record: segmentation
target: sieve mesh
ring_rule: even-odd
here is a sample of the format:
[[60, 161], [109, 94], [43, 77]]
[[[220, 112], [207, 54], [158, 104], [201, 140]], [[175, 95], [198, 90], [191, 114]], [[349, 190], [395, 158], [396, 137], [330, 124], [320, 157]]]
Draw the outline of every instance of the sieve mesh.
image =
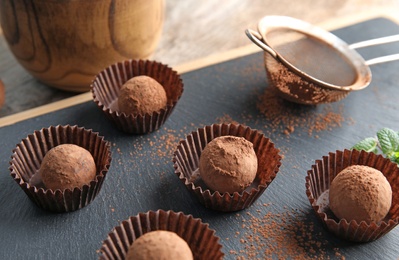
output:
[[357, 79], [358, 75], [353, 63], [338, 50], [339, 46], [333, 46], [328, 43], [304, 33], [288, 28], [275, 28], [267, 32], [264, 36], [264, 41], [284, 59], [293, 66], [312, 77], [330, 84], [341, 86], [351, 86]]
[[313, 83], [308, 81], [288, 70], [285, 66], [275, 59], [265, 51], [264, 55], [267, 77], [270, 86], [276, 89], [278, 94], [285, 99], [296, 103], [310, 105], [325, 103], [335, 102], [347, 96], [350, 92], [346, 91], [332, 89], [323, 88]]

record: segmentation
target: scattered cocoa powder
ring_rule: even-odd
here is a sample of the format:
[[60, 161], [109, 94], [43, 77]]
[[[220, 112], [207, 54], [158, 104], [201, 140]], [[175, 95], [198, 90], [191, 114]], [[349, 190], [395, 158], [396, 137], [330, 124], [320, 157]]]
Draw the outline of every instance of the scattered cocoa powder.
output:
[[[125, 157], [117, 163], [121, 165], [128, 165], [128, 167], [140, 168], [140, 165], [148, 163], [159, 165], [164, 164], [171, 165], [174, 151], [175, 151], [180, 140], [184, 139], [189, 133], [186, 126], [179, 130], [170, 129], [166, 128], [158, 131], [164, 133], [157, 135], [143, 136], [139, 136], [133, 140], [132, 144], [132, 148], [129, 148], [129, 156]], [[122, 152], [119, 148], [115, 148], [120, 155]], [[160, 178], [166, 174], [164, 172], [160, 172]], [[161, 160], [160, 162], [159, 157]]]
[[264, 93], [260, 95], [256, 105], [258, 110], [261, 114], [254, 116], [244, 112], [240, 116], [240, 120], [233, 119], [231, 115], [225, 114], [223, 116], [216, 118], [216, 123], [221, 123], [250, 124], [254, 123], [258, 125], [266, 118], [268, 122], [263, 126], [265, 134], [269, 135], [276, 133], [281, 133], [287, 136], [291, 135], [298, 129], [303, 129], [310, 136], [317, 138], [320, 136], [313, 134], [315, 133], [325, 131], [330, 131], [336, 128], [341, 127], [344, 122], [348, 124], [354, 124], [354, 120], [352, 118], [344, 116], [344, 107], [342, 103], [335, 107], [333, 104], [321, 104], [317, 106], [301, 105], [287, 101], [280, 97], [275, 89], [271, 87], [266, 87]]
[[233, 119], [230, 115], [224, 114], [223, 116], [216, 119], [216, 123], [222, 124], [224, 123], [228, 124], [230, 123], [234, 124], [238, 124], [240, 123], [234, 120]]
[[[244, 231], [242, 237], [238, 237], [239, 241], [243, 245], [243, 249], [229, 253], [235, 256], [237, 260], [254, 259], [331, 259], [331, 255], [327, 253], [326, 248], [331, 248], [334, 252], [334, 259], [339, 259], [343, 260], [346, 258], [340, 253], [338, 248], [332, 246], [323, 236], [320, 232], [318, 234], [314, 229], [314, 223], [303, 220], [303, 212], [299, 210], [287, 210], [280, 213], [269, 212], [264, 215], [258, 210], [259, 217], [247, 212], [246, 220], [242, 219], [243, 224], [242, 227]], [[264, 204], [265, 208], [270, 205]], [[237, 217], [241, 217], [238, 213]]]
[[283, 133], [286, 135], [288, 135], [294, 132], [295, 129], [294, 126], [290, 125], [292, 126], [287, 126]]
[[267, 120], [271, 122], [271, 125], [264, 126], [273, 132], [278, 131], [288, 135], [294, 132], [296, 128], [308, 128], [306, 130], [309, 136], [312, 136], [314, 132], [318, 132], [326, 130], [332, 130], [333, 128], [340, 127], [344, 121], [353, 122], [353, 120], [349, 118], [345, 118], [343, 114], [343, 105], [339, 105], [336, 110], [331, 104], [318, 105], [320, 107], [299, 105], [285, 100], [279, 97], [275, 89], [267, 86], [264, 93], [259, 98], [257, 105], [258, 109]]

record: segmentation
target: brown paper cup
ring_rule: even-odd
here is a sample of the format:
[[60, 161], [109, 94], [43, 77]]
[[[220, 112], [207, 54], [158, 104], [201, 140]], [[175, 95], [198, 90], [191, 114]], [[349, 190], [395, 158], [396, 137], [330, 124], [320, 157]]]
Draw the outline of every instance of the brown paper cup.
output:
[[[179, 74], [166, 65], [154, 61], [146, 60], [127, 60], [111, 65], [102, 71], [96, 76], [91, 85], [91, 89], [94, 101], [97, 105], [105, 114], [107, 118], [114, 122], [117, 128], [127, 133], [134, 134], [143, 134], [152, 132], [160, 128], [165, 122], [172, 112], [182, 94], [184, 89], [182, 80]], [[151, 114], [139, 115], [120, 113], [117, 101], [120, 89], [125, 82], [134, 77], [140, 75], [145, 75], [151, 77], [159, 82], [164, 87], [167, 97], [167, 106], [159, 111], [156, 111]]]
[[[227, 212], [242, 210], [252, 205], [263, 193], [276, 176], [281, 165], [281, 157], [278, 149], [276, 149], [273, 143], [261, 133], [246, 126], [238, 124], [214, 124], [197, 130], [188, 135], [186, 139], [179, 142], [173, 158], [175, 173], [190, 192], [194, 194], [205, 207], [215, 210]], [[217, 191], [212, 191], [204, 184], [198, 171], [199, 161], [202, 151], [209, 142], [218, 136], [230, 135], [244, 138], [253, 143], [254, 148], [258, 161], [258, 169], [256, 177], [252, 184], [248, 188], [242, 192], [235, 192], [232, 194], [226, 193], [222, 194]]]
[[[375, 240], [381, 237], [387, 233], [397, 225], [399, 221], [399, 167], [388, 159], [376, 154], [363, 151], [350, 150], [332, 152], [327, 156], [323, 156], [321, 160], [317, 160], [310, 170], [307, 172], [306, 183], [306, 193], [313, 208], [319, 218], [327, 229], [334, 234], [339, 237], [346, 240], [358, 242], [367, 242]], [[352, 165], [364, 165], [369, 166], [381, 171], [390, 183], [392, 190], [392, 205], [386, 217], [380, 222], [372, 222], [368, 224], [363, 221], [359, 223], [353, 220], [348, 222], [346, 219], [337, 219], [329, 208], [328, 197], [328, 192], [331, 183], [337, 174], [345, 168]]]
[[215, 235], [215, 231], [209, 228], [209, 224], [204, 224], [201, 220], [190, 215], [185, 215], [181, 212], [176, 213], [172, 211], [167, 211], [160, 210], [156, 211], [150, 211], [146, 213], [140, 213], [122, 222], [121, 225], [116, 227], [109, 233], [107, 238], [103, 242], [102, 246], [99, 251], [100, 253], [100, 259], [106, 260], [117, 259], [124, 259], [131, 244], [140, 236], [151, 231], [160, 230], [165, 230], [174, 232], [187, 242], [192, 252], [195, 259], [222, 259], [224, 255], [221, 250], [222, 246], [219, 242], [219, 238]]
[[[57, 212], [68, 212], [77, 210], [84, 207], [94, 200], [101, 189], [102, 185], [111, 163], [111, 155], [109, 143], [96, 133], [77, 126], [64, 126], [58, 125], [36, 131], [20, 142], [13, 150], [9, 167], [12, 177], [36, 205], [46, 210]], [[46, 189], [40, 182], [33, 181], [40, 167], [42, 161], [46, 153], [52, 148], [61, 144], [74, 144], [84, 148], [92, 154], [97, 168], [96, 177], [89, 185], [85, 185], [81, 188], [76, 188], [72, 190], [67, 189], [63, 191]]]

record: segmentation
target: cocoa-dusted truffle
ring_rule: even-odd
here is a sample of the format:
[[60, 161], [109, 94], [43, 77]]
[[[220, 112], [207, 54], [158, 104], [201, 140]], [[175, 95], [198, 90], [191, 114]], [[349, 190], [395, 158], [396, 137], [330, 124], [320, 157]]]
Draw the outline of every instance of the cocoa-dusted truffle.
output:
[[202, 152], [200, 159], [199, 169], [200, 175], [205, 184], [212, 190], [222, 193], [228, 192], [229, 193], [240, 192], [244, 190], [252, 183], [256, 176], [258, 164], [257, 157], [253, 148], [253, 144], [242, 137], [230, 136], [222, 136], [214, 139], [208, 143]]
[[57, 190], [57, 189], [62, 190], [68, 189], [72, 190], [75, 188], [81, 188], [86, 184], [88, 184], [95, 179], [96, 173], [96, 166], [93, 158], [89, 151], [79, 146], [72, 144], [62, 144], [53, 148], [46, 153], [44, 157], [39, 170], [39, 174], [46, 189]]
[[175, 233], [170, 231], [160, 230], [149, 232], [144, 234], [134, 241], [132, 245], [130, 246], [126, 256], [126, 260], [154, 260], [163, 259], [186, 260], [192, 260], [193, 256], [192, 252], [186, 241], [185, 241]]
[[357, 222], [366, 221], [367, 223], [380, 221], [385, 217], [391, 208], [392, 194], [392, 190], [390, 185], [385, 176], [378, 170], [368, 166], [358, 165], [352, 165], [341, 171], [332, 181], [329, 192], [329, 202], [330, 208], [336, 217], [340, 219], [346, 219], [347, 221], [356, 220]]
[[124, 113], [128, 115], [133, 114], [138, 115], [151, 114], [156, 111], [158, 111], [166, 106], [167, 102], [167, 98], [166, 93], [162, 85], [160, 84], [154, 79], [148, 76], [143, 75], [134, 77], [129, 80], [121, 87], [120, 92], [118, 97], [118, 101], [119, 111]]

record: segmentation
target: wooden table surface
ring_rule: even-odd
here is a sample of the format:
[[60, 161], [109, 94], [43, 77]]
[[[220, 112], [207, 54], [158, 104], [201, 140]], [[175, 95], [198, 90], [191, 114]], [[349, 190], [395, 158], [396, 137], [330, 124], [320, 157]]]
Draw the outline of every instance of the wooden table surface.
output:
[[[391, 9], [399, 7], [399, 0], [347, 0], [325, 1], [299, 0], [294, 3], [290, 0], [273, 1], [269, 0], [253, 0], [249, 1], [233, 0], [222, 0], [218, 1], [208, 0], [187, 0], [183, 1], [173, 0], [166, 0], [166, 9], [164, 29], [160, 43], [152, 58], [173, 67], [194, 60], [251, 44], [243, 32], [247, 28], [255, 28], [259, 19], [266, 15], [274, 14], [291, 16], [317, 24], [321, 24], [333, 18], [346, 17], [360, 12], [369, 11], [382, 7]], [[64, 92], [47, 86], [37, 81], [24, 70], [16, 61], [10, 52], [0, 30], [0, 79], [4, 82], [6, 90], [6, 101], [0, 112], [0, 117], [4, 117], [67, 98], [76, 95], [76, 93]]]

